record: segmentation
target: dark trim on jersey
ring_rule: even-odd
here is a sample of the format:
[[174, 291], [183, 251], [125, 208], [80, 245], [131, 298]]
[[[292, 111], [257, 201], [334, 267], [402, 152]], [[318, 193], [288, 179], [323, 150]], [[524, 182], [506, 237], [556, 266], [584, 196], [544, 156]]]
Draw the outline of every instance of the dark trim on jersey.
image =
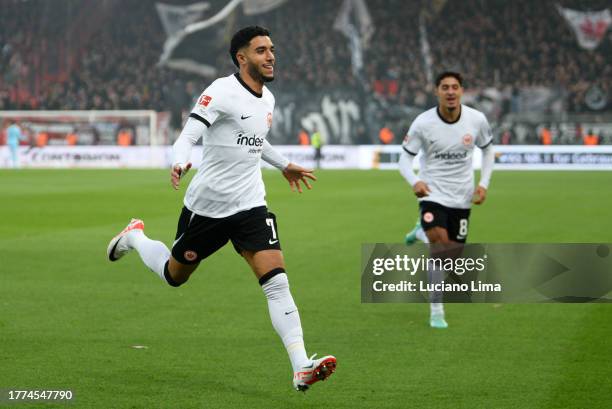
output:
[[279, 274], [285, 273], [285, 270], [282, 268], [275, 268], [262, 276], [262, 277], [259, 278], [259, 284], [262, 286], [268, 281], [275, 276]]
[[195, 113], [190, 113], [189, 117], [193, 118], [201, 122], [207, 126], [208, 127], [212, 126], [211, 125], [207, 120]]
[[417, 154], [418, 153], [414, 153], [408, 150], [406, 147], [402, 146], [403, 150], [407, 153], [413, 156], [416, 156]]
[[439, 104], [436, 108], [436, 111], [440, 119], [444, 122], [448, 124], [452, 124], [456, 123], [460, 120], [462, 112], [462, 107], [460, 104], [460, 111], [459, 115], [455, 121], [447, 121], [441, 114]]
[[241, 85], [253, 95], [258, 98], [261, 98], [263, 95], [263, 93], [258, 93], [249, 87], [241, 78], [239, 73], [235, 73], [234, 75]]
[[490, 145], [491, 145], [493, 141], [492, 137], [491, 140], [489, 142], [482, 146], [479, 146], [480, 149], [484, 149]]

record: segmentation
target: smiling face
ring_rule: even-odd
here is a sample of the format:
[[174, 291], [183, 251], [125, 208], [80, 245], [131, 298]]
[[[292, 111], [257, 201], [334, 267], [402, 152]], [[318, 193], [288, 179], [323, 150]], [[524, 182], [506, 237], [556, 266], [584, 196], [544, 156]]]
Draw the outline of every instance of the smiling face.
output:
[[441, 108], [448, 111], [452, 111], [460, 106], [463, 92], [463, 88], [458, 80], [452, 76], [447, 76], [442, 79], [436, 89], [436, 94]]
[[247, 46], [240, 49], [237, 54], [237, 58], [241, 67], [246, 66], [247, 73], [256, 81], [260, 83], [274, 81], [274, 67], [275, 61], [274, 50], [274, 46], [269, 36], [257, 36], [251, 39]]

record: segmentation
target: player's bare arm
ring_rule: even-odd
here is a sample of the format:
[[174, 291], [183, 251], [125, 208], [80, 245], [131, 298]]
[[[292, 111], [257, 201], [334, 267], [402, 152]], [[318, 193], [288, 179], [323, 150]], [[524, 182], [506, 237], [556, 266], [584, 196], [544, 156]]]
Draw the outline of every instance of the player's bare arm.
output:
[[283, 171], [283, 175], [288, 181], [293, 192], [298, 191], [296, 192], [302, 193], [302, 189], [300, 181], [305, 185], [308, 190], [313, 189], [308, 179], [315, 181], [318, 179], [314, 175], [312, 169], [306, 169], [290, 162], [289, 164]]

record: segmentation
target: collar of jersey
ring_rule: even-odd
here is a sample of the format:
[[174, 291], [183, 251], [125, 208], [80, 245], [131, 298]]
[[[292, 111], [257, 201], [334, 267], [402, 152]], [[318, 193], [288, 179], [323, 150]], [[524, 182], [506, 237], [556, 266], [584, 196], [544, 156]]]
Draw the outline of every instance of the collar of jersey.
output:
[[442, 121], [448, 124], [454, 124], [458, 122], [460, 120], [462, 112], [462, 107], [460, 104], [460, 111], [459, 115], [455, 121], [448, 121], [441, 115], [440, 111], [440, 107], [439, 104], [436, 108], [436, 110], [437, 114]]
[[258, 93], [256, 92], [247, 85], [241, 78], [239, 73], [235, 73], [234, 75], [241, 85], [253, 95], [258, 98], [261, 98], [263, 94], [262, 93]]

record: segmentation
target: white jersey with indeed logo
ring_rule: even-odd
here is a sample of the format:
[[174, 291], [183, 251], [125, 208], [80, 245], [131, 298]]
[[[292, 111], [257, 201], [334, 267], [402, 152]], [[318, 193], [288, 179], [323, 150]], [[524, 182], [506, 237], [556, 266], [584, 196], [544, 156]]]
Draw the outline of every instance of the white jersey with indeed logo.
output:
[[183, 202], [188, 209], [199, 215], [216, 218], [226, 217], [251, 208], [266, 205], [265, 191], [260, 168], [260, 162], [263, 144], [271, 126], [275, 102], [273, 95], [264, 85], [261, 95], [250, 89], [242, 80], [237, 73], [214, 81], [202, 94], [191, 112], [190, 116], [204, 123], [208, 128], [203, 137], [203, 157], [202, 164], [190, 183]]
[[427, 184], [431, 191], [428, 196], [418, 199], [422, 201], [432, 201], [451, 208], [470, 209], [474, 190], [474, 174], [472, 160], [474, 147], [484, 148], [492, 142], [491, 129], [485, 116], [482, 112], [461, 104], [461, 112], [457, 121], [450, 123], [444, 120], [439, 114], [437, 107], [428, 110], [418, 116], [411, 125], [403, 144], [403, 148], [408, 154], [415, 155], [421, 150], [419, 178]]

